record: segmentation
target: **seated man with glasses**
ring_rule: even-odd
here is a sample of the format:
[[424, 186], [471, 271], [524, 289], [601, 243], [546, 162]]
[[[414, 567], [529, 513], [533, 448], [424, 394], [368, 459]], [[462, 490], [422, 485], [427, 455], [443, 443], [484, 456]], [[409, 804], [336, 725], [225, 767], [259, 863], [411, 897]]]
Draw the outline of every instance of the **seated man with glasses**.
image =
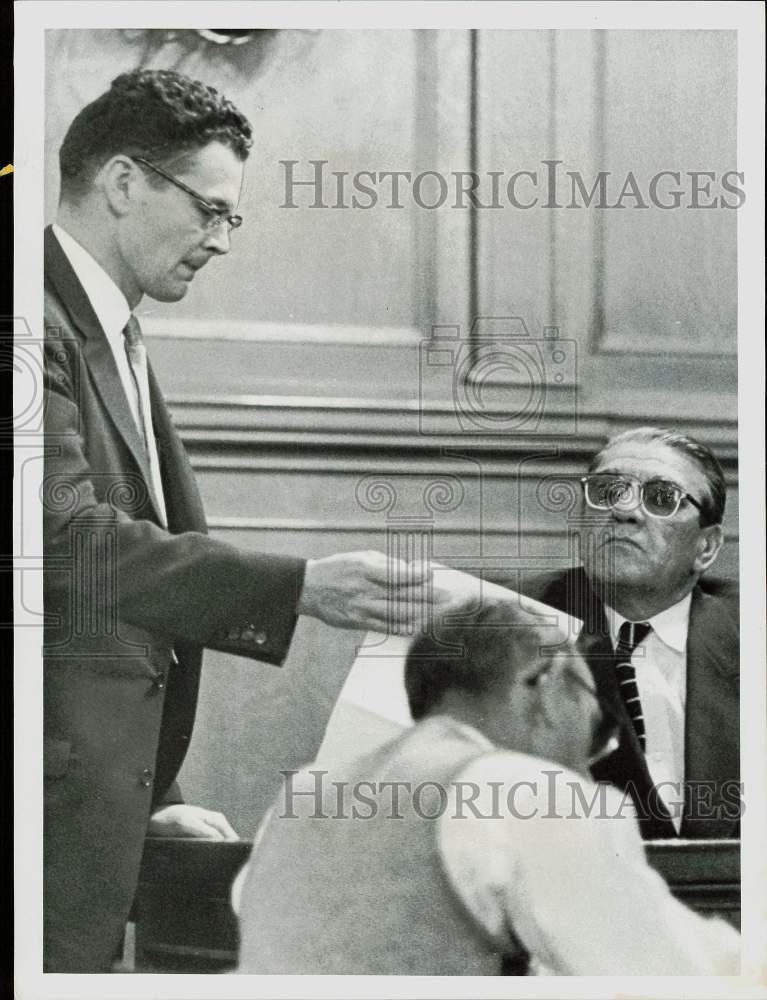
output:
[[587, 768], [614, 747], [616, 720], [610, 703], [602, 701], [580, 652], [547, 619], [524, 612], [511, 601], [486, 607], [472, 622], [417, 639], [406, 657], [405, 684], [414, 726], [381, 747], [352, 760], [290, 773], [260, 831], [236, 906], [240, 920], [240, 972], [258, 974], [500, 975], [532, 972], [562, 975], [723, 975], [738, 972], [739, 935], [723, 921], [703, 919], [674, 899], [661, 877], [648, 866], [635, 820], [623, 810], [624, 798], [616, 789], [590, 781]]
[[739, 778], [739, 627], [737, 582], [712, 579], [708, 574], [722, 547], [726, 487], [721, 467], [709, 449], [685, 434], [646, 426], [613, 437], [591, 462], [588, 474], [582, 478], [582, 500], [579, 521], [582, 566], [529, 581], [522, 589], [533, 597], [584, 622], [580, 641], [600, 692], [625, 723], [619, 748], [591, 770], [595, 778], [612, 782], [634, 798], [643, 837], [675, 837], [712, 838], [737, 836], [741, 806]]

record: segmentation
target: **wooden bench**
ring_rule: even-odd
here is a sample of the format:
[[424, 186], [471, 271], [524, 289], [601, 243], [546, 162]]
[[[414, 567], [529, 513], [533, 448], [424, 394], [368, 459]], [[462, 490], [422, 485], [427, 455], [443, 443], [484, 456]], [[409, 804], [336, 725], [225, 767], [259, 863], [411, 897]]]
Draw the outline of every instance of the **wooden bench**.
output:
[[[135, 972], [224, 972], [236, 966], [238, 941], [236, 919], [230, 907], [230, 890], [233, 879], [250, 854], [251, 841], [227, 843], [182, 838], [174, 839], [149, 838], [146, 842], [137, 897], [135, 940]], [[705, 915], [718, 914], [739, 928], [740, 912], [740, 846], [738, 841], [670, 841], [649, 842], [646, 846], [649, 863], [666, 879], [676, 897]]]

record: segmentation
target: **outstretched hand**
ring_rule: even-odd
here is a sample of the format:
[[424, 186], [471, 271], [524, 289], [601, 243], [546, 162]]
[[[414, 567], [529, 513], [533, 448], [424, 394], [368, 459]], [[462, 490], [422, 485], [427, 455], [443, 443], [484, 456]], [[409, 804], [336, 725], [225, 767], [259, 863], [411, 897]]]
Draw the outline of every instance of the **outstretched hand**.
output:
[[487, 604], [513, 602], [539, 626], [546, 625], [552, 627], [552, 640], [563, 641], [578, 634], [578, 627], [564, 614], [513, 591], [436, 562], [408, 562], [389, 557], [380, 551], [343, 553], [308, 562], [298, 613], [314, 616], [335, 627], [412, 635], [425, 626], [438, 626], [443, 619], [474, 613]]
[[429, 565], [390, 558], [379, 551], [343, 553], [307, 562], [302, 596], [299, 605], [299, 613], [313, 616], [334, 627], [387, 632], [408, 631], [427, 616], [438, 597], [432, 585], [432, 572]]

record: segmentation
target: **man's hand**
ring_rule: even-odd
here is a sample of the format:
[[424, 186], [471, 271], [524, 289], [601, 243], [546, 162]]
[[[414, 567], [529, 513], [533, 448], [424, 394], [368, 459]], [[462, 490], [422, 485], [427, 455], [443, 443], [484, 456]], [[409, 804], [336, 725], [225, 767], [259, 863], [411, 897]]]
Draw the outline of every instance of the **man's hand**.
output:
[[429, 564], [392, 559], [379, 551], [343, 553], [307, 562], [299, 613], [313, 616], [335, 627], [358, 629], [394, 634], [413, 634], [426, 624], [438, 626], [443, 618], [457, 614], [474, 613], [487, 604], [512, 601], [518, 604], [521, 612], [529, 614], [536, 625], [547, 624], [565, 633], [560, 638], [577, 635], [579, 630], [571, 628], [569, 617], [515, 592], [433, 561]]
[[235, 841], [240, 839], [223, 814], [192, 805], [182, 804], [174, 804], [161, 807], [154, 812], [149, 821], [148, 834], [152, 836], [167, 837], [193, 837], [215, 840]]
[[427, 565], [389, 558], [380, 551], [342, 553], [321, 559], [308, 561], [298, 613], [313, 616], [334, 627], [369, 630], [388, 633], [411, 629], [429, 615], [439, 596], [431, 585], [431, 568]]

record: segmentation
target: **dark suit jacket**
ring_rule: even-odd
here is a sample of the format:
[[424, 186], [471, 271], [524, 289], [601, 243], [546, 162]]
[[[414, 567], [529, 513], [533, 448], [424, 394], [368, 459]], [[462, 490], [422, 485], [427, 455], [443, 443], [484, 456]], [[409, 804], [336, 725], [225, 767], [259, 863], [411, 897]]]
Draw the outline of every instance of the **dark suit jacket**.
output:
[[110, 968], [133, 899], [150, 809], [168, 796], [177, 799], [173, 784], [189, 743], [196, 706], [202, 647], [211, 647], [276, 664], [283, 661], [292, 638], [305, 565], [303, 560], [244, 552], [206, 535], [205, 519], [191, 467], [153, 376], [149, 376], [153, 412], [169, 526], [161, 527], [142, 441], [134, 423], [109, 345], [86, 296], [51, 229], [45, 232], [45, 454], [43, 491], [45, 579], [44, 715], [45, 827], [44, 959], [47, 971], [98, 971]]
[[[693, 591], [688, 632], [685, 740], [685, 778], [687, 795], [680, 836], [694, 838], [737, 837], [740, 798], [739, 775], [739, 647], [738, 592], [735, 582], [703, 578]], [[647, 839], [677, 837], [676, 830], [654, 788], [646, 763], [620, 696], [614, 669], [615, 660], [602, 602], [591, 587], [582, 566], [568, 571], [538, 577], [522, 587], [525, 593], [583, 621], [582, 644], [597, 686], [624, 721], [620, 747], [610, 756], [593, 767], [594, 779], [608, 781], [631, 792], [639, 810], [641, 833]]]

